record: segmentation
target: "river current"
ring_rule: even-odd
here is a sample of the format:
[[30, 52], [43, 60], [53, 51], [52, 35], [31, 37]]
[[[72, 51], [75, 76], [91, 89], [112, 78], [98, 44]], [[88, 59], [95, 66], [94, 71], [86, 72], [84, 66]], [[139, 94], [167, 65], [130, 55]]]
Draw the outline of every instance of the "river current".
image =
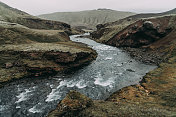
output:
[[148, 65], [144, 64], [133, 59], [124, 51], [114, 47], [98, 43], [94, 41], [87, 38], [75, 38], [80, 35], [75, 35], [70, 37], [72, 41], [85, 43], [97, 51], [98, 55], [97, 59], [89, 65], [82, 68], [78, 70], [73, 73], [67, 74], [59, 74], [53, 77], [45, 78], [40, 78], [36, 79], [34, 78], [30, 78], [19, 80], [9, 84], [4, 87], [0, 89], [0, 117], [42, 117], [46, 116], [48, 112], [56, 107], [58, 102], [65, 97], [66, 94], [71, 90], [76, 90], [84, 94], [93, 99], [106, 99], [109, 95], [118, 90], [124, 87], [131, 85], [138, 84], [146, 73], [156, 68], [156, 66]]

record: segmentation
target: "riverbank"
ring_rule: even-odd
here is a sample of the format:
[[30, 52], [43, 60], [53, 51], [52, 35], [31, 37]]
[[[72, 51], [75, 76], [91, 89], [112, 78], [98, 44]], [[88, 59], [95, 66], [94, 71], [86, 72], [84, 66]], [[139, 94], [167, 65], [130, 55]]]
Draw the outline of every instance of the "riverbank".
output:
[[88, 64], [96, 59], [97, 55], [96, 51], [95, 51], [84, 44], [72, 42], [67, 34], [62, 30], [47, 30], [31, 29], [21, 25], [13, 23], [5, 22], [1, 21], [0, 24], [1, 35], [0, 42], [1, 47], [0, 48], [0, 87], [9, 82], [19, 79], [29, 77], [37, 77], [46, 76], [46, 77], [55, 75], [60, 72], [70, 71], [77, 68]]
[[[100, 117], [104, 116], [109, 117], [115, 117], [119, 116], [130, 117], [132, 116], [137, 117], [141, 116], [148, 117], [164, 116], [168, 117], [172, 116], [176, 116], [176, 105], [175, 100], [176, 88], [176, 36], [175, 23], [175, 16], [167, 16], [165, 17], [148, 19], [144, 20], [140, 20], [135, 23], [130, 25], [123, 30], [119, 31], [108, 40], [101, 42], [106, 44], [118, 47], [130, 47], [125, 49], [135, 58], [140, 61], [147, 63], [151, 63], [158, 64], [158, 68], [148, 73], [144, 76], [142, 80], [138, 85], [134, 85], [123, 88], [115, 92], [108, 98], [104, 101], [90, 100], [94, 102], [89, 105], [82, 104], [82, 106], [79, 105], [79, 101], [77, 101], [81, 96], [84, 100], [86, 98], [80, 94], [76, 92], [71, 92], [59, 103], [57, 108], [49, 113], [48, 117], [60, 117], [64, 116], [66, 117], [73, 116]], [[144, 23], [148, 24], [146, 30], [143, 26], [143, 24]], [[73, 98], [68, 96], [73, 93]], [[159, 29], [156, 28], [159, 23], [160, 25]], [[138, 33], [142, 33], [141, 35]], [[142, 53], [138, 53], [142, 51]], [[106, 35], [103, 36], [106, 37]]]
[[[57, 108], [49, 113], [47, 117], [59, 117], [66, 116], [64, 117], [74, 116], [99, 117], [105, 116], [108, 117], [114, 117], [121, 116], [130, 117], [132, 116], [137, 117], [142, 116], [147, 117], [164, 116], [168, 117], [172, 116], [176, 116], [176, 105], [175, 101], [176, 97], [175, 96], [176, 90], [175, 86], [176, 82], [176, 54], [174, 49], [173, 52], [166, 62], [160, 64], [157, 69], [154, 70], [150, 72], [145, 76], [144, 76], [142, 81], [137, 85], [130, 86], [123, 88], [118, 91], [114, 93], [105, 101], [101, 100], [102, 101], [93, 100], [89, 99], [87, 103], [85, 101], [84, 103], [78, 102], [85, 99], [85, 96], [76, 92], [72, 92], [72, 91], [59, 103]], [[91, 104], [86, 105], [89, 101]], [[72, 97], [68, 96], [72, 95]], [[64, 109], [63, 107], [62, 105], [64, 105]]]
[[[79, 35], [74, 35], [69, 37], [75, 44], [81, 44], [77, 42], [85, 43], [83, 45], [87, 45], [93, 49], [98, 53], [96, 60], [92, 62], [88, 65], [78, 70], [74, 68], [75, 72], [70, 72], [66, 74], [58, 74], [45, 79], [46, 75], [39, 78], [32, 77], [19, 80], [8, 84], [1, 88], [0, 93], [1, 97], [0, 98], [0, 106], [2, 107], [0, 111], [0, 116], [15, 115], [21, 117], [24, 115], [27, 115], [35, 117], [44, 116], [51, 110], [55, 108], [60, 100], [62, 100], [65, 96], [70, 90], [76, 90], [86, 95], [92, 99], [100, 100], [104, 100], [110, 96], [113, 92], [124, 87], [131, 85], [137, 84], [146, 73], [156, 68], [156, 66], [150, 65], [146, 65], [140, 62], [138, 62], [133, 59], [126, 53], [119, 49], [115, 47], [110, 46], [98, 43], [92, 40], [85, 38], [75, 38]], [[57, 44], [53, 44], [53, 46], [44, 46], [36, 48], [47, 49], [55, 48], [56, 45], [58, 49], [62, 47], [62, 45], [57, 46]], [[70, 52], [75, 51], [72, 46]], [[30, 46], [29, 51], [34, 47], [35, 46]]]

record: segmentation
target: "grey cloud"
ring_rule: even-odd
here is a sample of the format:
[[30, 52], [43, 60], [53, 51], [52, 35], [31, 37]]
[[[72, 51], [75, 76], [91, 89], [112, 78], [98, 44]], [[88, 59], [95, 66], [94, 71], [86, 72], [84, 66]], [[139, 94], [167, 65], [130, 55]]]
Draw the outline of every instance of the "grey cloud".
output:
[[46, 13], [57, 12], [62, 11], [60, 12], [67, 11], [75, 11], [88, 10], [100, 8], [108, 8], [116, 10], [124, 11], [141, 12], [161, 12], [175, 8], [176, 0], [0, 0], [3, 2], [11, 6], [19, 9], [34, 15], [37, 15]]

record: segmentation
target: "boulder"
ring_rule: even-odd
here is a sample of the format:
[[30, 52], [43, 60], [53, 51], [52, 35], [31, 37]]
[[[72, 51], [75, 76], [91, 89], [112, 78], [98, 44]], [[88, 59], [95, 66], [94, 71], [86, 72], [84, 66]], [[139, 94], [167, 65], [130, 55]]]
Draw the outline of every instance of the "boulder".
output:
[[51, 111], [48, 115], [48, 117], [54, 117], [69, 116], [67, 117], [72, 116], [76, 116], [77, 114], [78, 113], [84, 109], [89, 107], [93, 105], [93, 101], [89, 98], [82, 94], [76, 91], [70, 91], [65, 98], [61, 101], [59, 103], [57, 107], [54, 111]]
[[154, 24], [150, 21], [146, 21], [143, 23], [143, 27], [147, 29], [154, 29]]
[[139, 48], [145, 46], [147, 46], [165, 37], [171, 32], [172, 32], [173, 28], [169, 28], [169, 22], [167, 21], [171, 20], [171, 17], [167, 16], [169, 17], [156, 18], [156, 19], [153, 18], [149, 19], [145, 19], [139, 20], [132, 24], [128, 26], [124, 29], [119, 32], [106, 42], [104, 43], [106, 44], [118, 47], [128, 47]]

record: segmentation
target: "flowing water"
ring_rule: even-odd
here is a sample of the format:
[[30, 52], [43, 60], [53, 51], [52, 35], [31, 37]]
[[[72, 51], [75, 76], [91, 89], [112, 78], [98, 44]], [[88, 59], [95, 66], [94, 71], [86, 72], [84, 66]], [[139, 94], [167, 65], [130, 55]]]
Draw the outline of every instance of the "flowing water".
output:
[[72, 41], [81, 42], [87, 44], [98, 52], [98, 58], [89, 65], [70, 74], [59, 74], [54, 77], [46, 78], [39, 78], [37, 79], [33, 78], [29, 78], [16, 81], [7, 85], [3, 88], [0, 89], [0, 117], [41, 117], [46, 116], [49, 111], [55, 108], [58, 102], [71, 90], [76, 90], [84, 94], [93, 99], [105, 99], [111, 94], [115, 91], [124, 87], [135, 84], [139, 83], [144, 75], [151, 70], [153, 70], [157, 66], [148, 65], [138, 62], [133, 59], [127, 54], [121, 50], [117, 48], [98, 43], [89, 39], [85, 38], [76, 38], [76, 35], [70, 37]]

